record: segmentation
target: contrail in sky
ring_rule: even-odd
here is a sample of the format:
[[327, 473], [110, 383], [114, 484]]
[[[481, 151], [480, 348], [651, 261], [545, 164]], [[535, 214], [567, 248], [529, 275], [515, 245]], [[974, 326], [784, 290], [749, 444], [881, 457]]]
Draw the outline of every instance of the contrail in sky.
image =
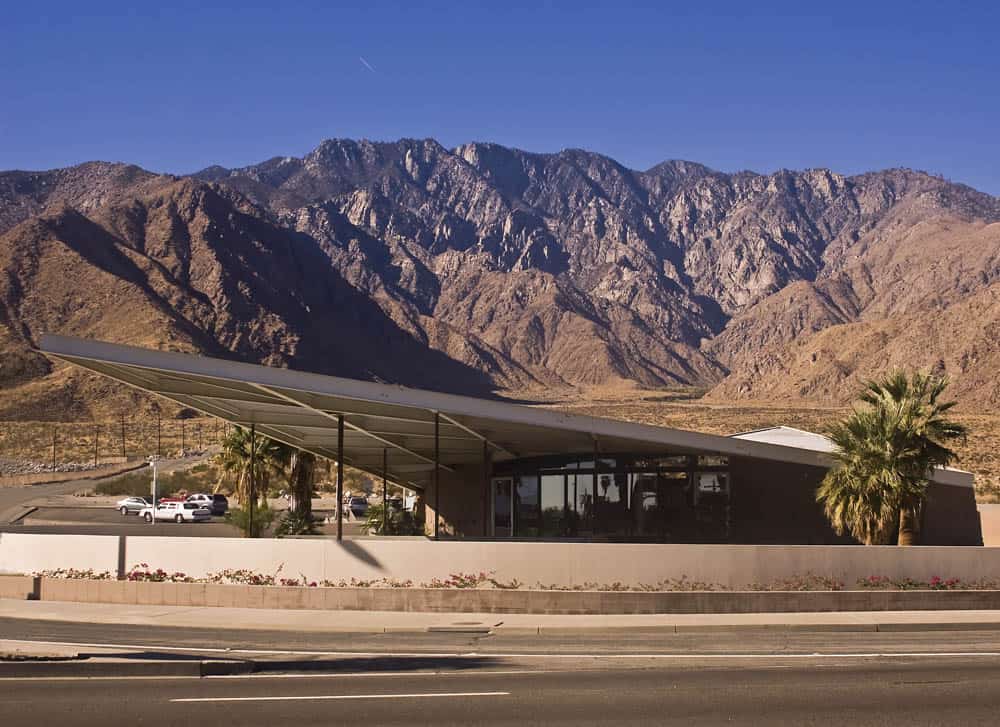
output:
[[359, 61], [369, 70], [374, 73], [377, 70], [363, 57], [359, 56]]

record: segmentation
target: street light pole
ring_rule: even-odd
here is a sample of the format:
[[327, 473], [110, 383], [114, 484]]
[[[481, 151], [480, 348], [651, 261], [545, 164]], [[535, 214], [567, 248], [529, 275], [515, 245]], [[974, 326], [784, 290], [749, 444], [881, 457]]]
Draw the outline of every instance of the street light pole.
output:
[[152, 474], [151, 493], [152, 497], [151, 518], [150, 524], [154, 525], [156, 521], [157, 499], [158, 484], [157, 477], [157, 464], [159, 457], [155, 455], [150, 457], [150, 462], [152, 470]]

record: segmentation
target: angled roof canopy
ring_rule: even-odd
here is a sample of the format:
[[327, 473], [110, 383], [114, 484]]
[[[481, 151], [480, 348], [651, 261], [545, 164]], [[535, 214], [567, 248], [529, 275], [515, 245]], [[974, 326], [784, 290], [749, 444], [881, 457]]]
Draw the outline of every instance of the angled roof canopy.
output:
[[249, 364], [180, 353], [164, 352], [63, 336], [44, 335], [40, 345], [41, 352], [246, 428], [253, 424], [259, 433], [330, 459], [336, 459], [338, 417], [345, 419], [344, 463], [381, 477], [384, 451], [388, 460], [387, 479], [403, 486], [422, 489], [432, 480], [435, 458], [435, 418], [438, 422], [439, 464], [442, 469], [481, 464], [486, 448], [495, 461], [542, 455], [598, 452], [623, 452], [661, 455], [698, 453], [743, 456], [823, 466], [831, 464], [826, 453], [775, 444], [577, 415], [534, 407]]

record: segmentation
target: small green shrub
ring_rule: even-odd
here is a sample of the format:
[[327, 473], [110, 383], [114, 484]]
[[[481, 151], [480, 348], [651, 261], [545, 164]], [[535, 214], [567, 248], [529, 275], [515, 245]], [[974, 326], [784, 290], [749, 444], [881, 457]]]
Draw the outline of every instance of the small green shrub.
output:
[[297, 535], [314, 535], [318, 533], [313, 519], [311, 515], [303, 515], [289, 509], [280, 519], [274, 533], [275, 537], [279, 538]]
[[270, 527], [277, 514], [269, 508], [266, 503], [254, 508], [253, 519], [253, 533], [250, 532], [249, 510], [241, 508], [230, 508], [225, 516], [225, 520], [230, 524], [238, 528], [245, 537], [258, 537]]
[[404, 510], [390, 506], [385, 531], [383, 533], [383, 511], [386, 505], [380, 504], [370, 505], [367, 511], [365, 520], [361, 525], [361, 529], [365, 534], [386, 535], [422, 535], [424, 531], [424, 522], [410, 511]]

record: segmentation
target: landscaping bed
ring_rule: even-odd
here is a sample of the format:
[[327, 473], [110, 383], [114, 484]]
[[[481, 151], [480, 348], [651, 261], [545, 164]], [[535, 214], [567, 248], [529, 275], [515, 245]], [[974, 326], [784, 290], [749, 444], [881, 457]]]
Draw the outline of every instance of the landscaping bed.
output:
[[986, 581], [965, 584], [953, 579], [893, 582], [876, 576], [848, 591], [835, 580], [809, 576], [742, 589], [722, 589], [684, 579], [662, 584], [630, 587], [622, 584], [560, 589], [497, 582], [487, 574], [458, 574], [421, 584], [393, 581], [304, 582], [300, 579], [228, 570], [200, 580], [141, 567], [131, 570], [125, 579], [87, 571], [65, 571], [34, 575], [34, 596], [41, 600], [133, 604], [295, 609], [552, 614], [657, 614], [1000, 609], [1000, 586]]

